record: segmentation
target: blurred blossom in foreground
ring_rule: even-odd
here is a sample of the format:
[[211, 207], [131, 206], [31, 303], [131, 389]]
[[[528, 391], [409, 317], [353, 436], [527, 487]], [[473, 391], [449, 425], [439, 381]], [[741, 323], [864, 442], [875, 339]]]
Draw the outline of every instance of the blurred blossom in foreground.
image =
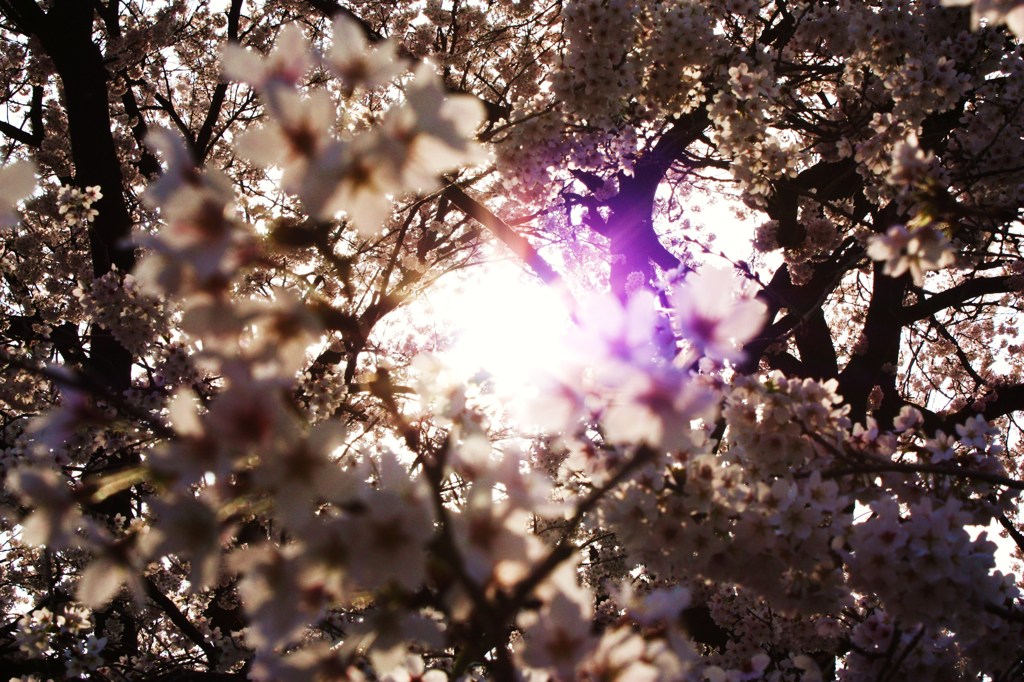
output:
[[953, 265], [955, 261], [955, 252], [949, 240], [938, 230], [930, 226], [923, 226], [909, 229], [904, 225], [894, 225], [883, 235], [874, 235], [869, 242], [867, 252], [868, 256], [877, 261], [886, 261], [883, 271], [887, 276], [898, 277], [909, 271], [916, 287], [924, 283], [924, 273]]
[[942, 0], [943, 6], [972, 6], [972, 27], [977, 29], [982, 19], [994, 25], [1005, 23], [1010, 30], [1018, 37], [1024, 37], [1024, 1], [1020, 0]]
[[17, 224], [19, 217], [15, 211], [17, 203], [32, 193], [36, 186], [36, 167], [34, 163], [29, 161], [20, 161], [0, 168], [0, 228], [5, 228]]
[[674, 311], [674, 322], [680, 336], [691, 344], [696, 352], [713, 360], [725, 360], [736, 361], [742, 357], [739, 346], [754, 338], [765, 322], [766, 308], [764, 304], [752, 298], [736, 297], [736, 293], [743, 290], [743, 280], [730, 270], [706, 268], [687, 276], [682, 285], [671, 291], [670, 298]]

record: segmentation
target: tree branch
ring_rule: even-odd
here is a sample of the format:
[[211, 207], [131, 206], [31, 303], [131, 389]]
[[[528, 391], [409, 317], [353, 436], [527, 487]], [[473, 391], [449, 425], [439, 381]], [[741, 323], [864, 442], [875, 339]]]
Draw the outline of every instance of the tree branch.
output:
[[996, 518], [999, 522], [1007, 531], [1019, 549], [1024, 550], [1024, 533], [1021, 532], [1005, 514], [1001, 514]]
[[[968, 469], [951, 468], [940, 464], [882, 462], [876, 463], [867, 462], [856, 466], [835, 468], [821, 471], [822, 478], [836, 478], [850, 476], [880, 473], [903, 473], [907, 474], [920, 473], [943, 475], [970, 480], [975, 480], [1016, 490], [1024, 490], [1024, 481], [1019, 480], [987, 472]], [[812, 475], [808, 472], [793, 475], [798, 478], [803, 478]]]
[[162, 593], [155, 583], [149, 577], [143, 576], [141, 580], [146, 594], [167, 616], [171, 621], [186, 637], [197, 645], [203, 652], [208, 662], [210, 668], [215, 668], [219, 658], [219, 652], [212, 644], [208, 642], [195, 625], [185, 616], [171, 599]]
[[24, 35], [30, 35], [37, 34], [46, 19], [46, 15], [38, 5], [30, 0], [0, 0], [0, 12], [14, 25], [16, 29]]
[[934, 294], [915, 304], [903, 307], [900, 315], [901, 321], [905, 324], [925, 319], [945, 309], [963, 304], [971, 300], [987, 295], [1012, 292], [1020, 289], [1020, 276], [1014, 275], [973, 278], [953, 287]]
[[[194, 149], [198, 163], [205, 161], [211, 151], [215, 127], [223, 107], [229, 83], [221, 82], [215, 88], [211, 102], [203, 123], [195, 138]], [[243, 0], [232, 0], [231, 4], [227, 11], [227, 37], [229, 43], [237, 43], [239, 30], [240, 19]]]
[[503, 243], [547, 284], [565, 289], [562, 278], [528, 241], [481, 203], [472, 198], [461, 188], [454, 184], [450, 184], [441, 194], [453, 205], [484, 226]]

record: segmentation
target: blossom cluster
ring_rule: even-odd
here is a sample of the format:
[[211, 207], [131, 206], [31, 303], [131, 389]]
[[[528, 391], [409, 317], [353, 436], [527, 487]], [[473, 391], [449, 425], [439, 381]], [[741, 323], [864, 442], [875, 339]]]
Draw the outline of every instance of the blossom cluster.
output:
[[66, 185], [59, 189], [57, 197], [59, 214], [63, 215], [69, 226], [84, 225], [93, 222], [99, 213], [98, 209], [91, 206], [104, 197], [100, 186], [87, 186], [84, 190]]
[[440, 173], [486, 160], [486, 156], [471, 138], [484, 117], [481, 103], [470, 96], [447, 96], [442, 83], [429, 65], [419, 65], [403, 85], [405, 103], [390, 109], [376, 127], [354, 131], [338, 117], [339, 105], [325, 87], [303, 93], [302, 84], [311, 68], [320, 67], [339, 80], [343, 94], [385, 86], [402, 75], [390, 44], [368, 51], [359, 29], [344, 18], [335, 22], [333, 46], [324, 56], [317, 55], [296, 24], [284, 28], [273, 51], [265, 59], [236, 45], [228, 45], [223, 62], [226, 76], [248, 83], [260, 94], [273, 119], [271, 124], [247, 131], [236, 143], [240, 154], [257, 164], [276, 166], [282, 170], [281, 188], [301, 198], [306, 214], [318, 219], [330, 219], [343, 210], [360, 234], [368, 237], [379, 233], [390, 216], [392, 197], [437, 189]]
[[45, 607], [34, 609], [18, 620], [15, 638], [20, 649], [30, 655], [58, 654], [64, 661], [65, 674], [70, 678], [82, 676], [96, 670], [102, 663], [101, 654], [106, 644], [106, 638], [97, 636], [90, 631], [94, 630], [88, 610], [79, 607], [68, 606], [56, 614]]
[[707, 108], [715, 129], [715, 143], [735, 160], [730, 170], [736, 180], [746, 189], [748, 202], [759, 204], [770, 191], [767, 178], [794, 175], [802, 156], [798, 149], [767, 133], [765, 122], [777, 115], [779, 92], [778, 81], [768, 64], [751, 65], [743, 61], [728, 68], [723, 89], [715, 93]]
[[894, 225], [883, 235], [875, 235], [870, 240], [867, 253], [873, 260], [886, 261], [883, 270], [887, 275], [896, 277], [909, 273], [916, 286], [922, 286], [925, 272], [942, 269], [953, 264], [955, 259], [955, 252], [952, 245], [943, 233], [931, 225], [920, 225], [910, 229], [903, 225]]
[[134, 277], [130, 273], [123, 276], [115, 270], [96, 279], [89, 284], [81, 286], [72, 292], [79, 302], [83, 311], [93, 322], [109, 330], [122, 346], [139, 354], [152, 345], [156, 334], [166, 326], [167, 311], [163, 302], [140, 291]]

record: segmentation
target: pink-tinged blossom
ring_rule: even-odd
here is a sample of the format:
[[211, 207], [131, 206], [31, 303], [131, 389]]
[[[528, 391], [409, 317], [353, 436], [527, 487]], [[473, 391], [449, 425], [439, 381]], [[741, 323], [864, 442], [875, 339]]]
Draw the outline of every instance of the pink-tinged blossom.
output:
[[[29, 423], [28, 432], [40, 454], [45, 454], [61, 448], [78, 432], [84, 427], [110, 424], [111, 420], [111, 413], [100, 405], [95, 398], [83, 391], [66, 385], [61, 392], [61, 399], [59, 405], [42, 415], [34, 418]], [[69, 381], [73, 380], [74, 374], [65, 368], [57, 368], [57, 372]]]
[[315, 514], [325, 500], [346, 500], [356, 497], [358, 482], [344, 472], [339, 463], [332, 458], [332, 452], [342, 445], [345, 432], [341, 425], [333, 422], [321, 422], [311, 428], [309, 434], [284, 443], [276, 449], [268, 448], [261, 450], [259, 459], [252, 472], [253, 483], [273, 496], [275, 512], [286, 527], [298, 531], [315, 522]]
[[164, 129], [156, 129], [147, 136], [147, 143], [162, 155], [168, 166], [157, 181], [150, 185], [143, 197], [147, 204], [160, 210], [164, 224], [156, 235], [140, 232], [136, 234], [136, 243], [149, 249], [135, 270], [136, 278], [143, 286], [160, 294], [172, 293], [179, 294], [197, 290], [219, 290], [229, 278], [229, 273], [237, 270], [243, 259], [244, 231], [228, 217], [227, 210], [233, 199], [233, 191], [230, 181], [217, 170], [198, 170], [181, 136]]
[[127, 586], [137, 603], [142, 603], [144, 592], [140, 576], [141, 572], [140, 567], [129, 564], [116, 554], [116, 549], [114, 555], [100, 556], [95, 559], [81, 572], [75, 595], [77, 600], [89, 608], [98, 609], [106, 605], [116, 596], [123, 586]]
[[[148, 135], [145, 142], [162, 157], [167, 166], [159, 178], [148, 186], [143, 196], [146, 203], [151, 207], [160, 209], [165, 220], [171, 223], [179, 221], [195, 221], [214, 207], [224, 208], [234, 200], [234, 193], [231, 182], [226, 176], [214, 169], [198, 169], [191, 153], [180, 135], [166, 128], [153, 128]], [[183, 234], [174, 244], [182, 246], [187, 245], [189, 241]]]
[[193, 591], [200, 591], [212, 585], [217, 578], [219, 566], [222, 533], [217, 514], [206, 499], [187, 492], [183, 494], [153, 499], [149, 504], [155, 517], [153, 524], [140, 540], [140, 552], [153, 561], [170, 554], [189, 558], [191, 587]]
[[579, 426], [581, 419], [585, 413], [585, 399], [579, 388], [582, 384], [582, 370], [561, 368], [565, 376], [559, 377], [548, 374], [540, 375], [536, 380], [537, 394], [524, 401], [523, 420], [525, 424], [532, 425], [548, 433], [570, 432]]
[[615, 682], [654, 682], [672, 678], [667, 675], [668, 671], [662, 669], [666, 661], [654, 661], [649, 651], [648, 642], [630, 627], [621, 627], [604, 632], [595, 651], [579, 667], [579, 675], [576, 679]]
[[658, 327], [660, 315], [655, 297], [651, 292], [644, 290], [632, 295], [624, 306], [617, 298], [609, 294], [592, 296], [584, 301], [577, 313], [577, 325], [569, 334], [567, 344], [576, 351], [578, 360], [583, 365], [598, 364], [606, 359], [641, 366], [646, 365], [671, 355], [672, 349], [654, 332]]
[[410, 82], [405, 87], [407, 105], [390, 111], [382, 123], [383, 130], [397, 140], [403, 141], [413, 136], [403, 178], [405, 185], [414, 191], [424, 191], [438, 186], [437, 174], [458, 168], [486, 162], [490, 156], [475, 139], [476, 131], [485, 119], [485, 109], [480, 100], [469, 95], [448, 95], [439, 74], [428, 64], [424, 63], [417, 67]]
[[491, 486], [478, 481], [469, 491], [469, 498], [463, 512], [453, 519], [456, 540], [464, 557], [464, 565], [469, 576], [479, 585], [499, 589], [507, 589], [527, 575], [532, 564], [543, 555], [543, 544], [529, 530], [534, 518], [530, 512], [512, 505], [507, 499], [496, 503]]
[[645, 594], [638, 593], [631, 582], [625, 582], [618, 591], [613, 593], [617, 602], [626, 606], [629, 616], [638, 624], [645, 627], [650, 627], [662, 623], [670, 623], [675, 621], [683, 610], [691, 604], [691, 593], [689, 589], [681, 586], [654, 589]]
[[393, 209], [394, 199], [409, 189], [402, 183], [401, 168], [407, 161], [406, 148], [378, 130], [372, 130], [360, 134], [339, 147], [336, 161], [319, 161], [325, 172], [309, 176], [312, 181], [301, 189], [300, 194], [308, 210], [323, 218], [329, 218], [344, 212], [360, 237], [371, 238], [380, 234]]
[[744, 661], [742, 668], [730, 669], [726, 670], [719, 666], [710, 666], [704, 670], [704, 679], [708, 682], [749, 682], [764, 679], [763, 674], [771, 662], [771, 658], [766, 654], [761, 652]]
[[251, 373], [263, 377], [278, 376], [289, 381], [306, 364], [306, 351], [320, 339], [323, 333], [321, 321], [289, 290], [271, 290], [274, 301], [258, 299], [233, 301], [217, 296], [195, 295], [189, 302], [181, 321], [181, 329], [195, 339], [203, 342], [203, 355], [221, 361], [244, 361], [252, 364]]
[[362, 29], [356, 22], [346, 16], [339, 16], [334, 20], [332, 44], [324, 57], [324, 64], [343, 81], [348, 95], [357, 88], [373, 89], [385, 85], [401, 74], [403, 70], [397, 55], [396, 44], [390, 40], [384, 41], [374, 48], [369, 47]]
[[977, 448], [979, 450], [985, 450], [989, 442], [992, 437], [998, 435], [999, 430], [989, 425], [980, 414], [970, 418], [962, 425], [958, 424], [955, 428], [960, 441], [964, 446]]
[[868, 416], [864, 425], [859, 423], [854, 425], [848, 441], [849, 446], [856, 450], [869, 454], [884, 457], [888, 457], [893, 451], [896, 445], [896, 440], [893, 435], [880, 429], [874, 417]]
[[385, 673], [381, 678], [381, 682], [444, 682], [449, 679], [447, 674], [443, 671], [438, 669], [427, 670], [422, 656], [409, 654], [403, 657], [402, 662], [396, 667]]
[[891, 168], [887, 177], [888, 182], [896, 186], [911, 187], [923, 184], [936, 165], [935, 158], [933, 154], [920, 148], [916, 133], [909, 133], [904, 140], [897, 143], [894, 148]]
[[314, 63], [313, 52], [309, 43], [298, 24], [292, 23], [282, 28], [275, 41], [274, 47], [268, 55], [262, 56], [252, 50], [230, 41], [225, 47], [220, 60], [224, 76], [229, 79], [247, 83], [258, 90], [264, 90], [279, 86], [292, 87], [299, 83]]
[[929, 452], [931, 463], [939, 463], [951, 460], [955, 457], [954, 448], [956, 444], [956, 439], [951, 435], [947, 435], [943, 430], [937, 430], [934, 437], [925, 441], [925, 449]]
[[223, 447], [247, 453], [251, 449], [261, 449], [280, 444], [289, 435], [288, 428], [294, 428], [293, 419], [286, 410], [280, 382], [272, 380], [253, 380], [243, 376], [235, 376], [227, 389], [217, 396], [204, 420], [206, 432], [219, 441]]
[[910, 229], [905, 225], [894, 225], [883, 235], [873, 235], [869, 241], [866, 254], [875, 261], [885, 261], [883, 273], [896, 278], [909, 271], [915, 286], [923, 286], [925, 273], [951, 266], [955, 263], [955, 250], [944, 234], [932, 226], [921, 226]]
[[345, 654], [325, 641], [318, 641], [282, 654], [271, 650], [258, 650], [253, 658], [247, 677], [255, 682], [308, 682], [312, 680], [337, 679], [343, 679], [347, 682], [368, 682], [368, 678], [355, 667], [346, 669]]
[[635, 369], [631, 371], [623, 371], [602, 415], [602, 423], [606, 436], [611, 442], [639, 444], [644, 443], [672, 450], [692, 443], [690, 421], [697, 419], [711, 420], [715, 412], [715, 394], [705, 386], [681, 374], [670, 371], [650, 372]]
[[338, 115], [337, 105], [329, 93], [318, 89], [304, 95], [295, 90], [287, 89], [277, 93], [270, 108], [271, 118], [260, 127], [253, 127], [240, 134], [236, 142], [236, 148], [239, 154], [251, 162], [261, 166], [274, 166], [282, 169], [281, 186], [285, 191], [299, 196], [310, 213], [319, 216], [333, 184], [342, 173], [343, 144], [332, 136]]
[[[443, 626], [429, 610], [420, 611], [386, 608], [378, 608], [369, 612], [360, 622], [353, 624], [347, 633], [353, 641], [360, 641], [368, 650], [367, 655], [375, 670], [382, 672], [389, 671], [399, 677], [393, 679], [403, 680], [402, 673], [417, 669], [424, 670], [409, 658], [419, 658], [409, 655], [410, 645], [418, 650], [438, 650], [444, 647]], [[433, 674], [428, 679], [447, 679]], [[423, 682], [420, 678], [414, 677], [412, 682]]]
[[58, 190], [58, 213], [64, 216], [65, 220], [69, 226], [84, 225], [93, 222], [98, 215], [98, 210], [91, 205], [104, 197], [98, 185], [86, 187], [84, 191], [77, 188], [65, 185]]
[[301, 547], [294, 544], [279, 548], [269, 544], [240, 549], [229, 557], [229, 567], [243, 575], [237, 586], [245, 610], [251, 621], [245, 637], [248, 645], [259, 650], [268, 650], [289, 644], [298, 638], [306, 627], [321, 615], [325, 606], [327, 594], [315, 577], [311, 581], [307, 561]]
[[102, 653], [107, 643], [107, 637], [98, 637], [94, 634], [89, 634], [84, 641], [79, 643], [68, 652], [72, 655], [65, 663], [65, 671], [69, 679], [86, 677], [90, 672], [94, 671], [103, 664]]
[[730, 270], [719, 269], [707, 267], [698, 272], [689, 274], [683, 284], [671, 291], [670, 298], [675, 314], [674, 320], [676, 328], [684, 339], [690, 342], [697, 352], [714, 360], [738, 360], [743, 356], [737, 347], [752, 339], [762, 329], [766, 316], [766, 307], [760, 301], [750, 298], [735, 298], [735, 293], [743, 290], [743, 281]]
[[20, 219], [16, 211], [17, 204], [32, 193], [36, 187], [36, 165], [29, 161], [20, 161], [0, 168], [0, 230], [16, 224]]
[[433, 534], [433, 517], [419, 490], [412, 486], [403, 491], [387, 489], [374, 491], [363, 497], [361, 513], [354, 514], [349, 542], [359, 550], [351, 555], [349, 568], [355, 581], [366, 589], [378, 589], [388, 587], [400, 587], [412, 592], [421, 585], [426, 576], [426, 547]]
[[168, 421], [179, 437], [154, 449], [150, 454], [150, 464], [154, 474], [176, 489], [185, 490], [209, 473], [219, 478], [225, 477], [233, 470], [234, 462], [232, 454], [221, 442], [215, 433], [209, 432], [207, 419], [202, 415], [199, 398], [190, 388], [178, 389], [168, 402]]
[[792, 656], [792, 661], [795, 668], [801, 672], [800, 682], [823, 682], [824, 679], [820, 668], [814, 659], [804, 654], [801, 654]]
[[[393, 199], [406, 194], [432, 191], [440, 186], [440, 173], [486, 161], [488, 156], [474, 138], [477, 129], [484, 119], [484, 107], [474, 96], [448, 95], [439, 76], [426, 64], [420, 64], [404, 87], [406, 101], [389, 109], [377, 127], [359, 132], [343, 142], [333, 134], [337, 123], [337, 106], [324, 89], [301, 95], [288, 80], [273, 79], [269, 82], [289, 87], [264, 88], [262, 93], [271, 121], [240, 136], [238, 146], [241, 154], [258, 165], [274, 165], [283, 169], [282, 187], [302, 200], [306, 212], [320, 219], [330, 219], [344, 212], [362, 237], [370, 238], [380, 233], [391, 212]], [[389, 74], [370, 63], [354, 64], [351, 49], [336, 46], [327, 60], [351, 78], [361, 69], [374, 70], [358, 74], [360, 78], [383, 79]], [[351, 28], [341, 23], [342, 40], [351, 39]]]
[[918, 409], [908, 405], [904, 405], [901, 409], [898, 415], [894, 420], [894, 431], [900, 433], [914, 430], [923, 424], [923, 416]]
[[476, 98], [460, 95], [448, 96], [439, 77], [429, 65], [419, 65], [406, 87], [406, 101], [388, 111], [379, 128], [359, 134], [341, 147], [337, 162], [318, 163], [317, 173], [306, 185], [322, 185], [314, 188], [307, 186], [302, 190], [318, 198], [314, 203], [304, 198], [308, 210], [322, 217], [329, 217], [344, 211], [362, 237], [372, 237], [379, 233], [391, 211], [392, 199], [405, 194], [432, 191], [440, 186], [440, 174], [463, 166], [484, 162], [489, 157], [473, 138], [484, 117], [483, 105]]
[[[1002, 603], [1003, 575], [994, 569], [993, 544], [987, 540], [984, 533], [972, 540], [966, 526], [971, 523], [971, 516], [957, 499], [943, 501], [927, 498], [901, 508], [895, 499], [885, 498], [871, 503], [872, 517], [853, 525], [847, 541], [852, 552], [844, 552], [852, 586], [856, 589], [870, 588], [889, 612], [904, 622], [927, 623], [948, 628], [963, 636], [970, 636], [987, 621], [984, 605]], [[977, 605], [975, 609], [957, 608], [965, 603]]]

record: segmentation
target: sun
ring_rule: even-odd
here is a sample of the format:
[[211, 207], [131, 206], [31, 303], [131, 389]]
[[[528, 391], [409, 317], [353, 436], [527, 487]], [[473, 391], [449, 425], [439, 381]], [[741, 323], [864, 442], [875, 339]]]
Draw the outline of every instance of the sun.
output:
[[425, 314], [430, 315], [452, 340], [451, 346], [439, 353], [440, 359], [453, 374], [464, 378], [485, 374], [498, 394], [504, 396], [520, 395], [535, 385], [538, 375], [551, 372], [567, 360], [570, 349], [565, 348], [562, 339], [571, 325], [569, 308], [563, 296], [552, 287], [543, 283], [512, 261], [499, 258], [458, 274], [450, 281], [437, 287], [423, 303]]

